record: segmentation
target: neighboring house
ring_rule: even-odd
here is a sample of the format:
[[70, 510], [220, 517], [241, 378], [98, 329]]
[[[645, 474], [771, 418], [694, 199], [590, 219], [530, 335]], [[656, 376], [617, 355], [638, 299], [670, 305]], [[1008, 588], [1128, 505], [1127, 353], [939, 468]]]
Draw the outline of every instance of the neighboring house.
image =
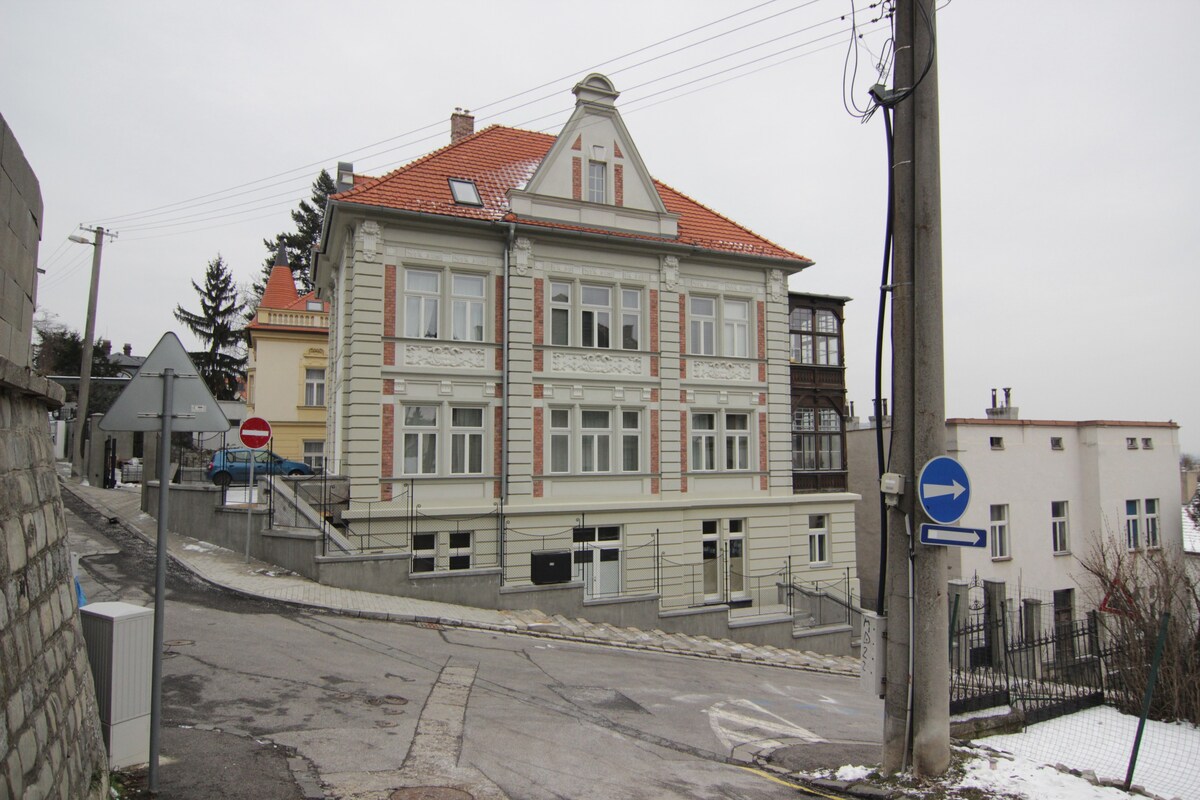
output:
[[1181, 513], [1184, 558], [1188, 573], [1193, 581], [1200, 587], [1200, 500], [1192, 504], [1183, 506]]
[[[662, 608], [779, 604], [786, 577], [844, 580], [855, 592], [853, 499], [831, 477], [821, 493], [794, 494], [788, 277], [812, 264], [650, 177], [614, 103], [618, 95], [607, 78], [593, 73], [575, 87], [576, 109], [558, 136], [494, 126], [472, 134], [470, 116], [454, 115], [452, 144], [381, 178], [365, 179], [338, 168], [343, 191], [330, 199], [316, 270], [317, 291], [331, 302], [328, 458], [351, 486], [350, 532], [369, 517], [375, 531], [418, 525], [411, 541], [413, 573], [502, 569], [505, 587], [572, 581], [588, 599], [660, 595]], [[566, 550], [568, 575], [549, 562]]]
[[789, 314], [793, 447], [793, 488], [796, 493], [847, 491], [847, 469], [845, 435], [847, 411], [844, 362], [843, 311], [848, 298], [791, 292], [789, 296]]
[[288, 264], [277, 257], [255, 316], [247, 328], [249, 341], [245, 417], [262, 417], [271, 424], [274, 452], [290, 460], [301, 461], [319, 471], [325, 467], [326, 409], [326, 371], [329, 359], [328, 340], [328, 305], [311, 293], [299, 296]]
[[[1088, 560], [1103, 539], [1136, 553], [1157, 549], [1178, 553], [1183, 549], [1179, 517], [1175, 511], [1179, 460], [1178, 425], [1173, 422], [1022, 420], [1006, 399], [1002, 406], [993, 405], [985, 419], [954, 418], [946, 420], [946, 453], [961, 462], [971, 481], [971, 501], [958, 526], [987, 530], [987, 548], [952, 547], [952, 570], [965, 581], [1003, 582], [1010, 601], [1040, 601], [1043, 625], [1055, 619], [1077, 618], [1101, 604], [1103, 593], [1080, 563]], [[868, 463], [852, 462], [852, 488], [862, 491], [864, 507], [879, 503], [874, 459]], [[860, 573], [877, 579], [878, 537], [862, 536], [859, 541]], [[858, 453], [864, 436], [874, 448], [874, 428], [851, 431], [852, 449]], [[916, 481], [908, 477], [909, 491]]]

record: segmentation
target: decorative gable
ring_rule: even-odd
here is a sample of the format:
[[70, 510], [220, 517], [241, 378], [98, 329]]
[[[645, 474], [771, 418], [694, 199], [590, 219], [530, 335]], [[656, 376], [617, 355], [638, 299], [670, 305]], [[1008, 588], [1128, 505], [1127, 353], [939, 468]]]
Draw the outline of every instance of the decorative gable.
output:
[[668, 211], [615, 106], [619, 94], [607, 77], [594, 72], [575, 86], [576, 108], [524, 189], [510, 189], [509, 200], [512, 211], [522, 217], [604, 229], [611, 229], [672, 238], [678, 236], [678, 216]]

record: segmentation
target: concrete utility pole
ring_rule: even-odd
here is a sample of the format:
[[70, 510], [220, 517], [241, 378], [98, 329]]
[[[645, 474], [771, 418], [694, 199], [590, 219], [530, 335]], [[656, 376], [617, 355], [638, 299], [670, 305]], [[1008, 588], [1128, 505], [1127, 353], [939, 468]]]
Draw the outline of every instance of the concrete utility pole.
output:
[[93, 245], [93, 255], [89, 299], [84, 337], [83, 342], [76, 416], [71, 456], [73, 474], [86, 477], [86, 466], [83, 462], [84, 446], [84, 429], [87, 421], [94, 338], [96, 310], [103, 240], [105, 235], [115, 238], [116, 234], [106, 232], [103, 227], [81, 228], [94, 233], [94, 240], [89, 242], [85, 237], [74, 235], [68, 237], [71, 241]]
[[905, 475], [905, 491], [889, 520], [886, 580], [888, 630], [883, 769], [893, 774], [911, 763], [915, 775], [941, 776], [949, 765], [949, 668], [946, 552], [942, 547], [921, 545], [911, 534], [927, 521], [917, 497], [917, 475], [928, 459], [944, 454], [944, 372], [943, 355], [938, 90], [935, 51], [935, 6], [933, 0], [900, 0], [896, 6], [896, 66], [893, 96], [905, 97], [896, 104], [893, 165], [895, 213], [893, 252], [893, 441], [889, 470]]

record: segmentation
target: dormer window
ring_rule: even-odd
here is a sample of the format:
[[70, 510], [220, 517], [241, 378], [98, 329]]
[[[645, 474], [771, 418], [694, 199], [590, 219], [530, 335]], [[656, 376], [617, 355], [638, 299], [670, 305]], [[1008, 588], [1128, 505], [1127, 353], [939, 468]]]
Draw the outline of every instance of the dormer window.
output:
[[318, 300], [310, 300], [306, 302], [306, 307], [308, 311], [314, 311], [319, 312], [323, 310], [323, 305], [322, 301]]
[[589, 161], [588, 184], [588, 193], [587, 198], [589, 202], [598, 203], [607, 203], [606, 181], [607, 177], [606, 170], [607, 165], [604, 161]]
[[469, 180], [450, 178], [449, 183], [455, 203], [462, 205], [483, 206], [477, 187], [474, 182]]

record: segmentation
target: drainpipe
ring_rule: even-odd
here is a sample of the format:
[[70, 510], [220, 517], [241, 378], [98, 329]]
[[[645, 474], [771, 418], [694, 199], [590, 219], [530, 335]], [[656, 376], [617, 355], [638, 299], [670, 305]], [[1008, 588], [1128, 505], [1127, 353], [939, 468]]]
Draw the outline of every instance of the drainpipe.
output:
[[510, 350], [509, 343], [511, 332], [510, 291], [510, 254], [515, 238], [515, 223], [509, 222], [507, 226], [507, 233], [503, 256], [504, 285], [502, 310], [505, 317], [503, 331], [504, 335], [502, 345], [502, 432], [501, 455], [501, 484], [500, 509], [502, 520], [508, 493], [509, 418], [510, 410], [509, 385], [509, 362]]

